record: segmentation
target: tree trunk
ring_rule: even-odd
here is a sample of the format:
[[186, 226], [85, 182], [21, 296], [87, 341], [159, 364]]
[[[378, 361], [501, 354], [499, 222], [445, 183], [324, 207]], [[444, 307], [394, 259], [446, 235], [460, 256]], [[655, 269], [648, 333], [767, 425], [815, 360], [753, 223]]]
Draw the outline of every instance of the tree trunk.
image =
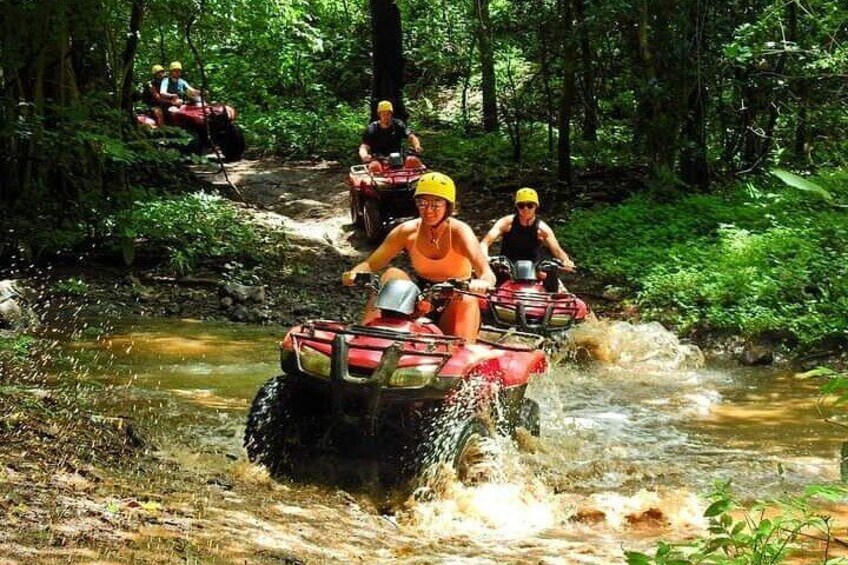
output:
[[709, 176], [707, 158], [705, 100], [706, 92], [702, 81], [698, 80], [697, 84], [692, 90], [688, 98], [688, 108], [687, 117], [682, 128], [683, 143], [680, 166], [681, 178], [687, 185], [697, 187], [702, 190], [706, 190], [709, 185]]
[[[775, 129], [779, 115], [779, 107], [780, 99], [778, 87], [772, 87], [769, 105], [769, 117], [765, 130], [761, 153], [757, 160], [757, 166], [766, 160], [774, 142]], [[797, 39], [798, 9], [798, 2], [793, 0], [786, 3], [786, 39], [786, 43], [795, 43]], [[784, 44], [784, 50], [781, 54], [775, 67], [774, 74], [779, 83], [786, 80], [784, 75], [788, 58], [788, 52]]]
[[573, 103], [576, 86], [576, 63], [577, 53], [573, 22], [573, 6], [571, 0], [563, 0], [562, 19], [562, 25], [561, 29], [563, 41], [562, 50], [563, 60], [561, 93], [559, 106], [558, 125], [559, 134], [558, 141], [558, 180], [565, 183], [570, 187], [574, 185], [574, 172], [571, 163], [571, 149], [570, 145], [571, 123], [573, 115]]
[[121, 90], [120, 109], [129, 113], [132, 107], [133, 81], [133, 72], [135, 57], [137, 50], [141, 27], [143, 22], [145, 9], [145, 0], [133, 0], [129, 25], [129, 32], [122, 58], [123, 68]]
[[543, 87], [545, 95], [548, 154], [554, 156], [554, 100], [551, 86], [550, 67], [547, 38], [546, 37], [546, 31], [543, 25], [539, 25], [540, 51], [540, 67], [543, 83]]
[[373, 73], [371, 115], [376, 120], [376, 105], [379, 100], [390, 100], [394, 106], [394, 116], [405, 121], [408, 116], [402, 97], [404, 68], [401, 16], [395, 0], [370, 0], [372, 39], [372, 65]]
[[598, 103], [595, 88], [595, 81], [594, 56], [591, 48], [588, 24], [585, 15], [585, 5], [584, 0], [573, 0], [575, 15], [579, 32], [583, 102], [583, 110], [582, 139], [586, 141], [597, 141], [598, 117]]
[[694, 85], [689, 88], [686, 106], [686, 115], [681, 132], [683, 140], [680, 157], [680, 169], [681, 179], [688, 185], [705, 191], [709, 185], [709, 176], [707, 158], [706, 98], [707, 93], [702, 72], [702, 55], [704, 44], [701, 4], [696, 2], [690, 9], [690, 23], [691, 37], [686, 43], [691, 46], [692, 52], [688, 58], [690, 69], [694, 70]]
[[486, 132], [496, 131], [498, 127], [498, 122], [496, 92], [496, 81], [494, 63], [494, 58], [489, 13], [489, 0], [475, 0], [476, 32], [479, 47], [481, 66], [481, 80], [483, 103], [483, 127]]

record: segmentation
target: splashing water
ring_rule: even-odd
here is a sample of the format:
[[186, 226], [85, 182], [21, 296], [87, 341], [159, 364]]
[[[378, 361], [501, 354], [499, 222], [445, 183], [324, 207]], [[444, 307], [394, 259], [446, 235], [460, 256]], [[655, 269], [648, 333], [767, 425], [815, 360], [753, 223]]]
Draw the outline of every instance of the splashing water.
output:
[[647, 371], [696, 369], [704, 366], [704, 355], [697, 346], [681, 343], [679, 339], [657, 322], [639, 324], [617, 321], [611, 322], [599, 321], [585, 323], [577, 326], [570, 331], [568, 336], [572, 349], [587, 351], [590, 356], [596, 360], [630, 370], [643, 370]]

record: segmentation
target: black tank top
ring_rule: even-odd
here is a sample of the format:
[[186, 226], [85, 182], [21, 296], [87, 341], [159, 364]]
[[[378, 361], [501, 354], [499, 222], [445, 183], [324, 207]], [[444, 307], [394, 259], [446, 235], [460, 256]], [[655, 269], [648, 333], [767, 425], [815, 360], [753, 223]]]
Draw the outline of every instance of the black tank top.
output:
[[539, 261], [541, 249], [541, 244], [538, 237], [539, 220], [538, 216], [530, 226], [522, 226], [517, 216], [514, 214], [511, 228], [503, 237], [501, 248], [501, 253], [513, 262], [521, 260]]

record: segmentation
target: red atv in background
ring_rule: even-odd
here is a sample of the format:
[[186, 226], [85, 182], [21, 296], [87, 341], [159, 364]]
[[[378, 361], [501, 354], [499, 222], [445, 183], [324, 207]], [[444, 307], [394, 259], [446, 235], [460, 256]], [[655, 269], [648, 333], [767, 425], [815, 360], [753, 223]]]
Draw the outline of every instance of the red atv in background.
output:
[[[375, 304], [382, 315], [365, 325], [317, 320], [293, 327], [281, 342], [282, 374], [266, 382], [255, 397], [248, 417], [244, 442], [249, 459], [268, 468], [273, 474], [294, 476], [299, 465], [326, 454], [354, 463], [361, 469], [370, 467], [362, 459], [379, 467], [379, 480], [388, 484], [411, 478], [433, 463], [452, 464], [461, 480], [471, 481], [482, 438], [498, 433], [510, 434], [520, 425], [535, 435], [539, 435], [539, 407], [524, 395], [530, 378], [547, 370], [546, 356], [538, 349], [539, 337], [520, 335], [524, 342], [504, 343], [514, 336], [494, 330], [486, 332], [492, 339], [470, 344], [455, 336], [445, 335], [430, 319], [417, 316], [422, 306], [462, 291], [456, 283], [440, 283], [423, 293], [412, 281], [394, 280], [379, 289]], [[377, 280], [374, 275], [359, 273], [355, 282], [375, 290]]]
[[490, 264], [497, 278], [496, 288], [485, 298], [480, 300], [484, 320], [499, 328], [512, 328], [547, 337], [563, 332], [584, 319], [589, 315], [589, 309], [584, 301], [560, 287], [558, 274], [563, 265], [555, 259], [545, 259], [535, 264], [531, 261], [518, 261], [514, 263], [504, 256], [495, 256], [490, 258]]
[[428, 170], [417, 156], [411, 153], [404, 158], [400, 153], [393, 153], [386, 157], [379, 157], [367, 165], [358, 165], [352, 166], [346, 179], [349, 189], [350, 214], [353, 225], [364, 228], [367, 239], [373, 243], [380, 242], [391, 226], [400, 221], [416, 216], [417, 212], [413, 198], [416, 181]]
[[[195, 139], [190, 148], [192, 152], [202, 153], [217, 146], [226, 161], [236, 161], [241, 159], [246, 147], [244, 135], [241, 129], [235, 122], [237, 111], [231, 106], [220, 104], [206, 104], [197, 102], [178, 106], [172, 106], [164, 111], [164, 125], [178, 127], [194, 134]], [[158, 125], [151, 112], [137, 114], [137, 123], [156, 129]], [[208, 134], [207, 131], [206, 120], [208, 120]]]

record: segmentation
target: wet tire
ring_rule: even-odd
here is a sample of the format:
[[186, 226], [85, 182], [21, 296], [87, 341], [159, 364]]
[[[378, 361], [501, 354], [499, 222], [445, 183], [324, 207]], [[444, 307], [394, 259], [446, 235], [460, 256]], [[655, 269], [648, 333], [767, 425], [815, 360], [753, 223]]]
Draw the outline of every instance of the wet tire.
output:
[[451, 463], [456, 473], [457, 479], [464, 484], [476, 484], [485, 480], [487, 474], [485, 469], [490, 468], [490, 455], [486, 448], [486, 440], [491, 437], [490, 430], [480, 418], [474, 417], [465, 422], [458, 435], [456, 436], [451, 459]]
[[290, 458], [286, 448], [286, 434], [290, 432], [292, 417], [289, 402], [291, 395], [291, 382], [285, 374], [269, 379], [259, 390], [252, 404], [248, 417], [244, 438], [244, 446], [250, 461], [264, 466], [273, 474], [280, 472], [284, 463]]
[[364, 223], [362, 209], [359, 195], [356, 191], [352, 190], [349, 193], [350, 216], [352, 225], [358, 228], [362, 228]]
[[519, 417], [519, 425], [527, 430], [532, 436], [539, 437], [541, 429], [540, 420], [540, 408], [537, 402], [531, 399], [524, 398], [522, 404]]
[[239, 126], [234, 124], [229, 124], [227, 128], [221, 133], [213, 137], [216, 144], [220, 149], [225, 161], [230, 162], [237, 161], [241, 159], [246, 148], [246, 142], [243, 132]]
[[363, 223], [366, 236], [369, 242], [373, 243], [377, 243], [382, 239], [383, 235], [382, 216], [380, 211], [379, 204], [375, 199], [366, 199], [363, 208]]

